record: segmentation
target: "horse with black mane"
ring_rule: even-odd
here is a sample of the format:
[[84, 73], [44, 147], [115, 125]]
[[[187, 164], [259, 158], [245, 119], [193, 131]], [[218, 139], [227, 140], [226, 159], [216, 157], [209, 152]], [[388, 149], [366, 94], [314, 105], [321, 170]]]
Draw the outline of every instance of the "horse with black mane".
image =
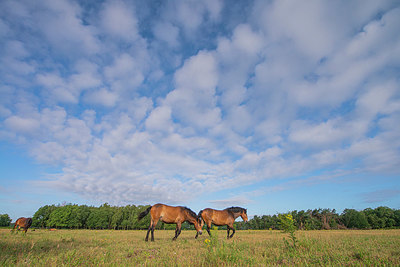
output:
[[193, 225], [197, 231], [195, 238], [202, 234], [202, 220], [197, 216], [195, 212], [186, 207], [178, 206], [176, 207], [163, 204], [155, 204], [139, 214], [138, 219], [139, 221], [144, 217], [150, 212], [151, 216], [151, 222], [146, 235], [145, 241], [148, 241], [149, 234], [151, 230], [151, 241], [154, 241], [154, 230], [159, 220], [165, 223], [170, 224], [176, 224], [175, 236], [174, 236], [173, 240], [177, 239], [181, 232], [181, 227], [182, 223], [186, 221]]
[[[232, 238], [235, 233], [235, 230], [233, 224], [236, 218], [241, 217], [245, 223], [248, 221], [247, 213], [247, 209], [239, 207], [231, 207], [223, 210], [216, 210], [209, 208], [204, 209], [200, 211], [198, 215], [205, 223], [207, 227], [207, 233], [211, 236], [210, 228], [211, 230], [211, 224], [219, 226], [227, 225], [227, 239]], [[233, 231], [232, 235], [229, 235], [231, 229]]]
[[28, 218], [22, 217], [18, 219], [17, 219], [11, 232], [14, 232], [15, 230], [16, 227], [17, 229], [17, 231], [16, 234], [22, 227], [24, 230], [25, 235], [28, 229], [32, 224], [32, 218]]

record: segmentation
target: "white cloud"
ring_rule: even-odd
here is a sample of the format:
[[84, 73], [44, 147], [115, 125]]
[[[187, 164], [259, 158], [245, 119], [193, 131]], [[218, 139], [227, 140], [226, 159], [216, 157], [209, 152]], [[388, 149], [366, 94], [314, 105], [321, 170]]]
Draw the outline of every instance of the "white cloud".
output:
[[124, 53], [117, 57], [112, 65], [105, 67], [104, 72], [106, 78], [111, 84], [112, 90], [119, 91], [129, 89], [134, 89], [138, 86], [143, 82], [144, 78], [141, 67], [135, 58], [129, 55]]
[[312, 146], [319, 148], [326, 145], [337, 145], [344, 140], [348, 140], [349, 137], [351, 137], [352, 133], [347, 127], [344, 127], [344, 123], [339, 120], [330, 120], [316, 125], [313, 125], [305, 121], [297, 121], [293, 122], [292, 127], [290, 131], [289, 140], [290, 140], [301, 145]]
[[200, 129], [216, 126], [220, 119], [220, 111], [216, 104], [215, 92], [217, 83], [218, 75], [216, 63], [213, 55], [205, 52], [201, 52], [186, 61], [183, 67], [176, 72], [175, 79], [176, 89], [170, 92], [165, 99], [164, 104], [170, 106], [172, 111], [172, 116], [180, 121], [184, 125]]
[[39, 84], [44, 86], [47, 89], [46, 96], [50, 101], [55, 101], [57, 104], [58, 102], [65, 103], [74, 103], [74, 104], [78, 103], [81, 91], [79, 87], [70, 87], [67, 80], [62, 77], [56, 73], [45, 73], [37, 75], [37, 80]]
[[[300, 3], [291, 1], [253, 2], [244, 10], [237, 11], [242, 5], [220, 1], [175, 1], [163, 3], [153, 10], [153, 3], [129, 3], [125, 1], [108, 1], [96, 7], [68, 1], [47, 1], [37, 5], [20, 0], [1, 3], [0, 36], [6, 40], [0, 44], [1, 65], [0, 138], [23, 142], [37, 161], [62, 167], [62, 172], [43, 183], [90, 198], [119, 204], [160, 201], [171, 203], [192, 200], [206, 192], [248, 186], [271, 179], [290, 179], [321, 169], [329, 177], [340, 176], [329, 172], [338, 168], [346, 169], [346, 174], [361, 173], [398, 174], [400, 138], [399, 119], [400, 103], [398, 75], [400, 52], [398, 29], [399, 9], [389, 2], [326, 3], [315, 1]], [[209, 203], [226, 206], [251, 203], [252, 195], [241, 192], [236, 196], [225, 195]], [[276, 186], [276, 191], [290, 188]]]
[[209, 12], [210, 18], [213, 20], [218, 20], [220, 16], [220, 14], [224, 4], [222, 1], [218, 0], [205, 0], [204, 3], [208, 12]]
[[126, 41], [132, 41], [138, 38], [137, 19], [133, 8], [122, 1], [116, 0], [110, 0], [105, 3], [102, 10], [100, 18], [101, 18], [101, 24], [106, 33], [115, 38], [119, 38]]
[[373, 119], [376, 115], [380, 114], [382, 115], [389, 114], [395, 111], [399, 111], [400, 107], [393, 101], [395, 96], [398, 84], [391, 82], [383, 83], [379, 85], [374, 86], [368, 90], [358, 98], [356, 104], [358, 115], [361, 117], [365, 117], [370, 120]]
[[362, 194], [363, 200], [368, 203], [378, 203], [386, 201], [399, 195], [400, 195], [400, 190], [392, 189], [381, 189], [383, 190], [378, 190]]
[[100, 45], [95, 35], [95, 31], [93, 27], [89, 25], [84, 25], [83, 21], [80, 19], [82, 10], [78, 5], [67, 1], [58, 1], [56, 2], [47, 0], [41, 3], [44, 5], [36, 7], [35, 11], [32, 15], [32, 19], [37, 23], [36, 26], [43, 34], [49, 42], [54, 50], [60, 53], [75, 55], [86, 54], [93, 54], [100, 51]]
[[69, 77], [69, 83], [72, 88], [78, 88], [82, 90], [94, 88], [98, 87], [102, 85], [102, 80], [98, 71], [98, 65], [89, 61], [85, 60], [81, 60], [80, 62], [79, 60], [75, 66], [76, 72]]
[[113, 107], [116, 103], [118, 99], [118, 95], [112, 92], [111, 92], [104, 88], [101, 89], [92, 91], [91, 91], [86, 94], [85, 93], [84, 100], [88, 103], [97, 105], [101, 105], [107, 107]]
[[245, 206], [251, 203], [252, 202], [248, 197], [244, 196], [234, 196], [226, 199], [222, 199], [214, 200], [209, 201], [209, 203], [221, 209], [227, 208], [233, 206]]
[[203, 34], [198, 30], [204, 26], [204, 24], [213, 23], [220, 20], [221, 16], [222, 8], [224, 4], [223, 1], [219, 0], [193, 1], [194, 0], [186, 1], [175, 1], [167, 2], [163, 16], [167, 21], [172, 21], [174, 25], [179, 26], [186, 37], [190, 39], [195, 39], [197, 34]]
[[4, 121], [5, 125], [13, 131], [17, 132], [18, 133], [25, 134], [29, 136], [37, 132], [39, 128], [39, 124], [37, 120], [33, 118], [26, 118], [18, 116], [10, 116]]
[[41, 143], [37, 144], [37, 146], [32, 149], [31, 154], [40, 162], [48, 164], [57, 164], [63, 160], [67, 155], [65, 154], [65, 150], [63, 146], [56, 142], [48, 142], [46, 143]]
[[173, 47], [177, 47], [179, 44], [178, 40], [179, 36], [179, 28], [175, 26], [168, 22], [161, 22], [155, 25], [153, 30], [156, 37], [161, 40], [165, 42], [170, 46]]
[[171, 108], [167, 106], [162, 106], [154, 109], [149, 116], [146, 121], [146, 129], [150, 130], [151, 131], [172, 132], [173, 128], [173, 126], [171, 118]]
[[[398, 22], [394, 17], [399, 10], [395, 9], [383, 15], [380, 19], [371, 21], [364, 27], [364, 31], [349, 39], [347, 43], [344, 43], [343, 49], [339, 50], [328, 58], [327, 61], [316, 68], [315, 72], [319, 78], [314, 82], [303, 82], [293, 88], [291, 92], [298, 103], [305, 106], [324, 105], [337, 105], [353, 97], [364, 81], [369, 79], [382, 68], [389, 67], [394, 63], [392, 62], [400, 57], [399, 38], [393, 33]], [[385, 40], [384, 44], [376, 40]]]
[[[204, 9], [200, 8], [198, 3], [196, 8], [196, 2], [198, 1], [181, 1], [174, 6], [174, 10], [176, 18], [183, 26], [187, 31], [191, 31], [196, 30], [196, 28], [200, 26], [200, 25], [203, 21], [203, 15]], [[195, 8], [192, 8], [194, 4]]]
[[240, 50], [248, 54], [253, 55], [258, 53], [262, 47], [263, 45], [263, 41], [261, 37], [250, 29], [249, 25], [240, 25], [236, 27], [232, 40], [233, 45]]

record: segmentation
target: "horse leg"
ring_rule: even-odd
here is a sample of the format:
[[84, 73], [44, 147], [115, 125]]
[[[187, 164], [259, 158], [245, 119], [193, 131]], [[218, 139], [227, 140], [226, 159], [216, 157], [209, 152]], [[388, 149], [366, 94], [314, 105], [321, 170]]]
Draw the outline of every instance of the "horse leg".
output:
[[155, 224], [153, 224], [151, 231], [151, 241], [154, 242], [154, 236]]
[[[154, 221], [152, 218], [146, 235], [145, 241], [147, 242], [148, 240], [149, 234], [152, 230], [153, 229]], [[153, 237], [153, 232], [152, 235]]]
[[174, 240], [176, 240], [179, 235], [180, 235], [181, 231], [181, 224], [182, 223], [178, 222], [176, 227], [175, 236], [173, 239]]
[[157, 218], [153, 220], [152, 218], [153, 225], [152, 223], [151, 236], [151, 241], [154, 241], [154, 233], [155, 227], [156, 227], [159, 220], [159, 218]]
[[231, 238], [229, 236], [230, 228], [228, 224], [227, 227], [227, 239]]
[[181, 226], [180, 224], [179, 229], [177, 237], [181, 234]]
[[211, 232], [210, 231], [211, 227], [211, 223], [209, 224], [207, 224], [207, 231], [209, 235], [210, 236], [211, 236]]
[[233, 226], [231, 227], [232, 231], [232, 235], [228, 238], [232, 238], [235, 233], [235, 230]]
[[15, 231], [15, 229], [17, 225], [18, 224], [14, 224], [14, 226], [12, 230], [11, 229], [11, 233], [14, 233]]
[[147, 242], [148, 240], [149, 234], [152, 228], [152, 222], [151, 222], [146, 235], [145, 241]]
[[174, 240], [176, 240], [177, 236], [178, 228], [178, 226], [176, 226], [175, 235], [173, 239]]

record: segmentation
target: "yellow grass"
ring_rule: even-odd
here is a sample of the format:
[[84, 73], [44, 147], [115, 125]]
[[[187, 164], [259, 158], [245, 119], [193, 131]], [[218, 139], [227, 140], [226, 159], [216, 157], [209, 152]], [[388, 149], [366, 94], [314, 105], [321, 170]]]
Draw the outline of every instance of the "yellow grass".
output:
[[23, 266], [27, 265], [54, 266], [132, 265], [169, 266], [173, 265], [184, 266], [193, 266], [246, 265], [254, 266], [277, 265], [336, 265], [365, 266], [400, 265], [400, 230], [365, 230], [361, 231], [345, 230], [333, 231], [296, 231], [298, 242], [296, 250], [282, 240], [288, 236], [278, 231], [237, 231], [232, 240], [226, 240], [226, 231], [213, 231], [215, 238], [210, 238], [206, 232], [195, 241], [195, 231], [183, 231], [176, 242], [171, 240], [174, 235], [174, 231], [155, 231], [155, 242], [144, 242], [146, 231], [81, 230], [60, 230], [54, 231], [44, 230], [28, 231], [27, 235], [19, 234], [10, 234], [10, 229], [0, 229], [0, 266]]

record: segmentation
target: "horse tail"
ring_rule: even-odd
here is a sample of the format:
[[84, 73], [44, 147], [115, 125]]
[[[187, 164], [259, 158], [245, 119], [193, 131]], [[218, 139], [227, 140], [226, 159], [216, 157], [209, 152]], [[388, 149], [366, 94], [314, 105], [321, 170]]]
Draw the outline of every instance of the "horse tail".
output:
[[144, 211], [140, 213], [138, 217], [138, 221], [145, 217], [150, 211], [152, 207], [151, 205], [150, 207], [149, 207]]
[[29, 228], [32, 224], [32, 218], [27, 218], [26, 223], [26, 228]]

